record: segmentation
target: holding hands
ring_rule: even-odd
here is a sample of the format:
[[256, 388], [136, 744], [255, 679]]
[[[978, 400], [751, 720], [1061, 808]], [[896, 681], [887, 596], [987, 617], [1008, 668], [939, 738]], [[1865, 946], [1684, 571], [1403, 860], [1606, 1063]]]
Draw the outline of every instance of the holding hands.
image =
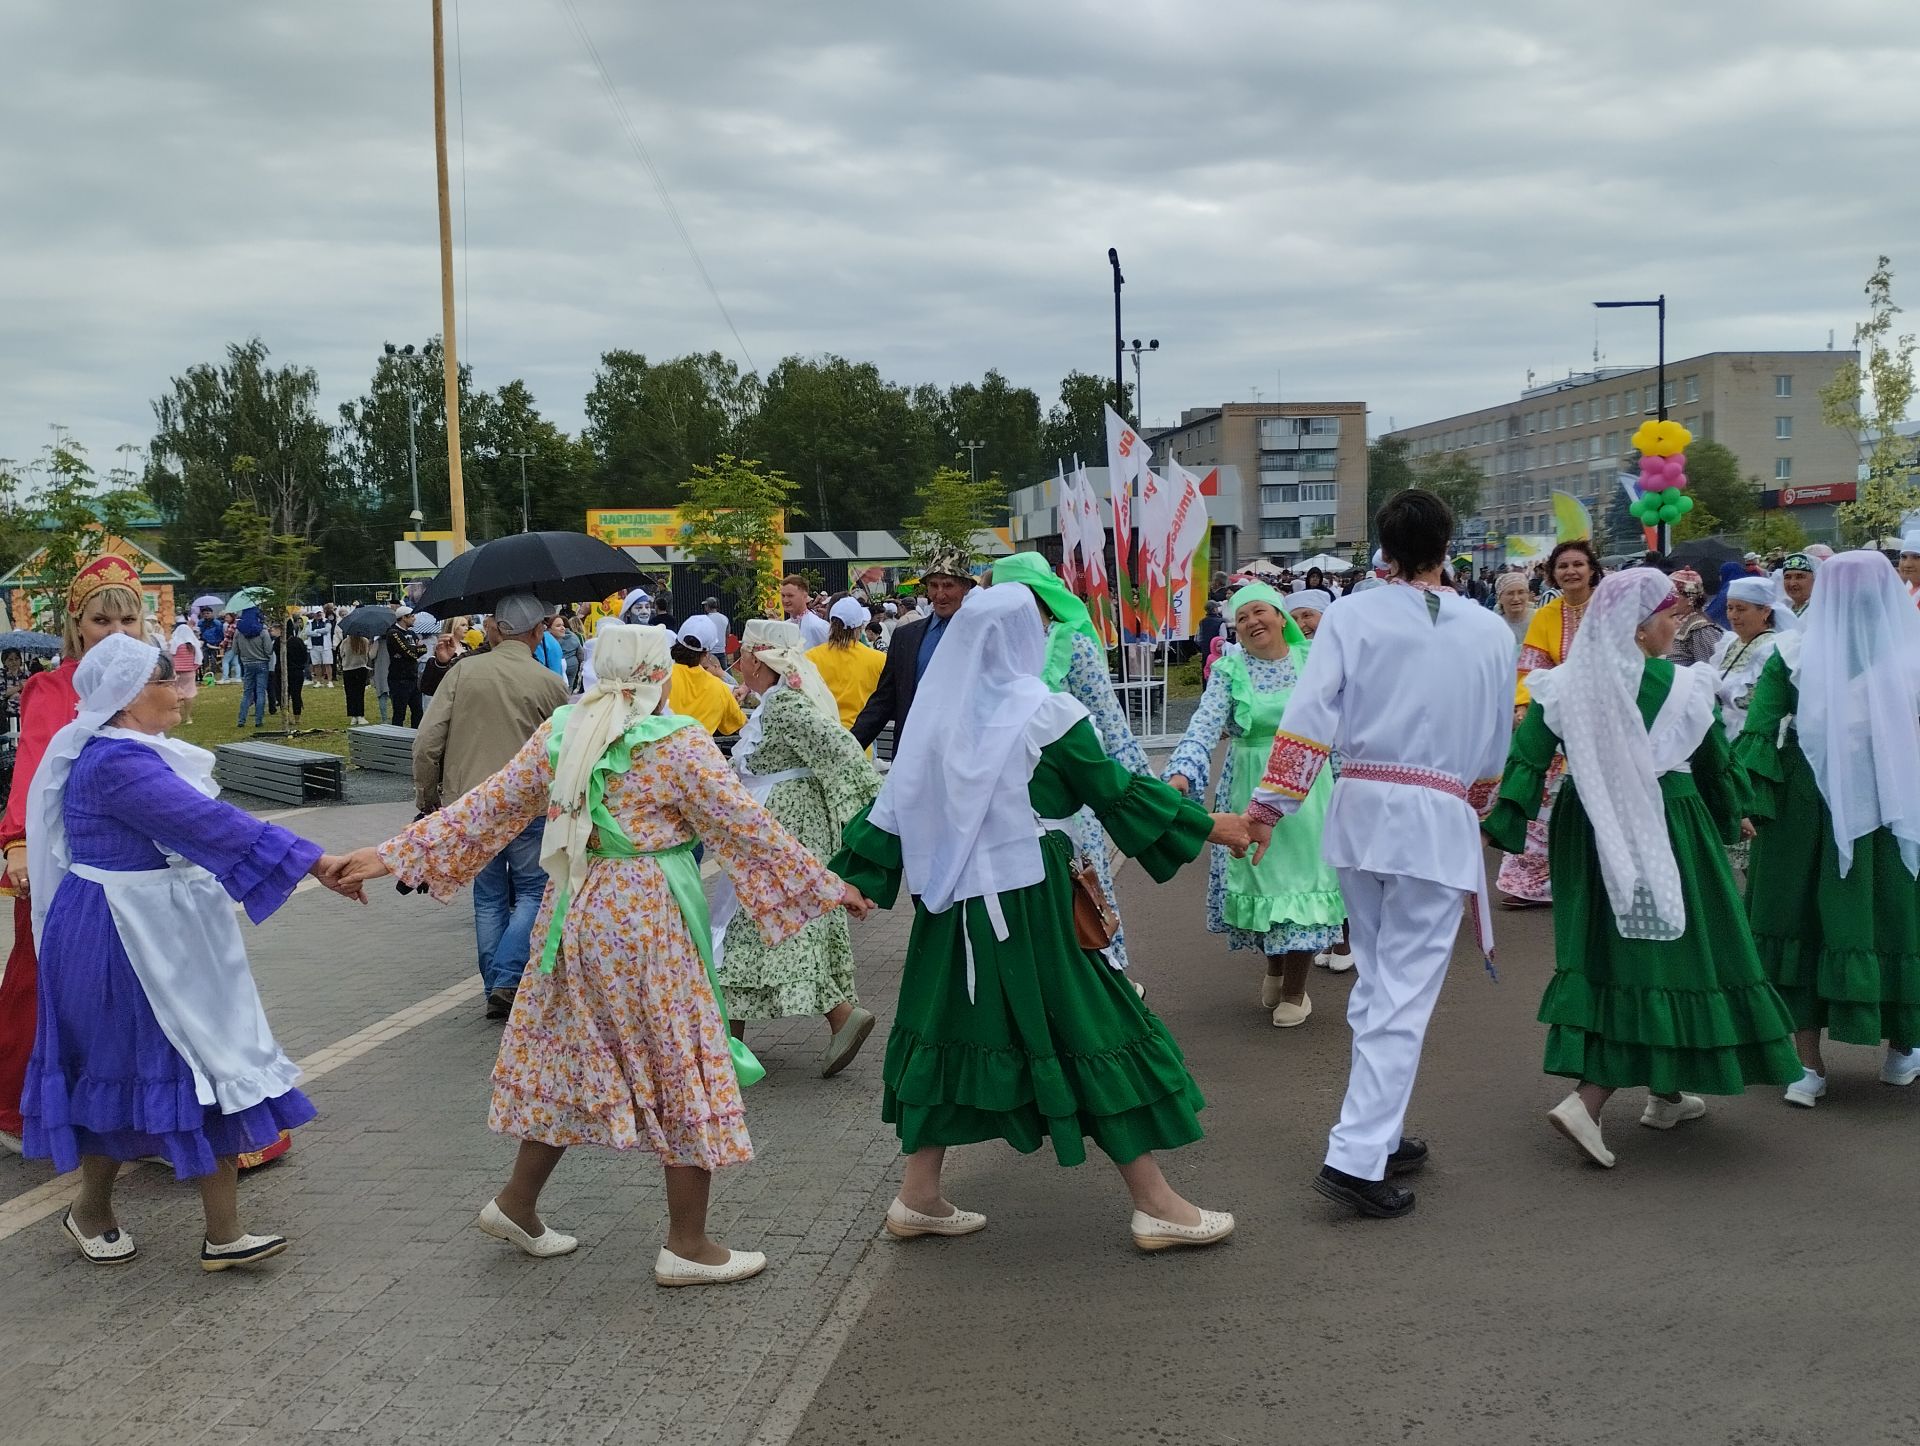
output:
[[877, 906], [863, 895], [858, 888], [850, 884], [842, 883], [842, 905], [854, 919], [864, 921]]
[[323, 855], [310, 872], [325, 886], [335, 892], [365, 904], [364, 885], [371, 880], [387, 875], [391, 872], [373, 847], [366, 847], [345, 855]]
[[1211, 814], [1213, 827], [1209, 835], [1209, 843], [1225, 846], [1235, 859], [1243, 857], [1250, 846], [1249, 821], [1241, 814], [1225, 813]]
[[359, 884], [346, 882], [342, 875], [348, 860], [340, 855], [323, 854], [309, 871], [310, 875], [330, 890], [364, 905], [367, 901]]

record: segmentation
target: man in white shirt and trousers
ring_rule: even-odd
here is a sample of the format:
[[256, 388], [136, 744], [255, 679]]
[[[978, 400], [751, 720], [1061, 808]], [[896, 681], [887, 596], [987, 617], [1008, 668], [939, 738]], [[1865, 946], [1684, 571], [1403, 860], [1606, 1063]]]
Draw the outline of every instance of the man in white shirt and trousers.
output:
[[1463, 902], [1473, 902], [1480, 945], [1490, 961], [1492, 945], [1479, 821], [1493, 805], [1511, 734], [1513, 634], [1501, 618], [1439, 585], [1454, 517], [1433, 493], [1412, 488], [1387, 500], [1375, 522], [1393, 582], [1337, 601], [1326, 610], [1300, 681], [1286, 708], [1264, 778], [1247, 812], [1257, 852], [1300, 804], [1334, 748], [1343, 756], [1322, 835], [1324, 856], [1338, 873], [1359, 966], [1347, 1012], [1353, 1039], [1348, 1087], [1315, 1190], [1368, 1216], [1395, 1217], [1413, 1209], [1415, 1195], [1385, 1178], [1425, 1164], [1427, 1144], [1402, 1133], [1427, 1028], [1456, 939]]

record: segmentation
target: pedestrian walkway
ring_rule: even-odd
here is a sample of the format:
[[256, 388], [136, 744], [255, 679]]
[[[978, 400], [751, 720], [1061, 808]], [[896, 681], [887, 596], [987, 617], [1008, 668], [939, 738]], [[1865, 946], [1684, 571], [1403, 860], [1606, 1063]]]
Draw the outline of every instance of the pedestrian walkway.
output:
[[[41, 1165], [0, 1158], [0, 1438], [10, 1445], [362, 1441], [747, 1442], [767, 1417], [776, 1441], [794, 1426], [850, 1317], [835, 1304], [863, 1282], [895, 1173], [896, 1144], [878, 1113], [880, 1062], [910, 915], [900, 910], [855, 927], [863, 998], [883, 1023], [856, 1063], [830, 1082], [817, 1077], [825, 1024], [801, 1020], [754, 1028], [750, 1038], [770, 1073], [746, 1096], [757, 1161], [716, 1177], [711, 1229], [722, 1240], [769, 1253], [770, 1270], [750, 1286], [663, 1292], [651, 1277], [665, 1222], [661, 1172], [651, 1157], [572, 1151], [542, 1202], [548, 1217], [583, 1241], [575, 1256], [535, 1262], [470, 1229], [473, 1216], [504, 1177], [514, 1146], [485, 1129], [489, 1074], [501, 1027], [482, 1018], [469, 905], [398, 896], [383, 880], [365, 911], [316, 888], [304, 890], [249, 940], [267, 1009], [288, 1051], [307, 1068], [320, 1119], [299, 1132], [291, 1154], [242, 1184], [245, 1218], [291, 1235], [294, 1249], [261, 1272], [208, 1277], [197, 1268], [197, 1197], [154, 1166], [130, 1167], [116, 1198], [141, 1257], [114, 1272], [83, 1263], [56, 1225], [71, 1189]], [[282, 820], [336, 850], [385, 837], [411, 817], [403, 805], [309, 810]]]

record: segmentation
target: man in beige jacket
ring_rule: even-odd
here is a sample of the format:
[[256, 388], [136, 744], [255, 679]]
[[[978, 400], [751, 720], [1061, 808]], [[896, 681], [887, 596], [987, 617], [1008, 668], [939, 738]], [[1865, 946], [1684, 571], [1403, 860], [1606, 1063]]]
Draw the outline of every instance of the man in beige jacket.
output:
[[[568, 689], [558, 676], [534, 659], [530, 648], [546, 625], [546, 608], [535, 596], [522, 593], [501, 599], [491, 620], [499, 635], [491, 650], [464, 657], [440, 681], [418, 731], [412, 754], [417, 808], [424, 814], [454, 800], [501, 769], [555, 710], [569, 700]], [[473, 881], [473, 898], [480, 971], [489, 1019], [507, 1017], [529, 956], [531, 931], [548, 878], [539, 863], [545, 819], [536, 817]]]

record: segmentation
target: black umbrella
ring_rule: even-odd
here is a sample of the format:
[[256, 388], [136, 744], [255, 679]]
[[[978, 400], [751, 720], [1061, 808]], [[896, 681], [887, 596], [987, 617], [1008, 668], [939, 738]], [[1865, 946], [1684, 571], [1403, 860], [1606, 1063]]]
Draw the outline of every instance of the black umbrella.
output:
[[373, 640], [384, 636], [398, 618], [395, 610], [389, 607], [374, 605], [363, 605], [356, 608], [347, 615], [341, 626], [343, 635]]
[[1715, 538], [1706, 538], [1680, 543], [1667, 555], [1670, 567], [1690, 566], [1703, 572], [1703, 576], [1716, 577], [1721, 566], [1727, 563], [1740, 563], [1745, 555], [1737, 545]]
[[491, 611], [503, 596], [528, 591], [548, 603], [589, 601], [632, 588], [644, 579], [631, 557], [595, 537], [568, 531], [544, 531], [504, 536], [456, 557], [427, 584], [416, 605], [441, 615]]

